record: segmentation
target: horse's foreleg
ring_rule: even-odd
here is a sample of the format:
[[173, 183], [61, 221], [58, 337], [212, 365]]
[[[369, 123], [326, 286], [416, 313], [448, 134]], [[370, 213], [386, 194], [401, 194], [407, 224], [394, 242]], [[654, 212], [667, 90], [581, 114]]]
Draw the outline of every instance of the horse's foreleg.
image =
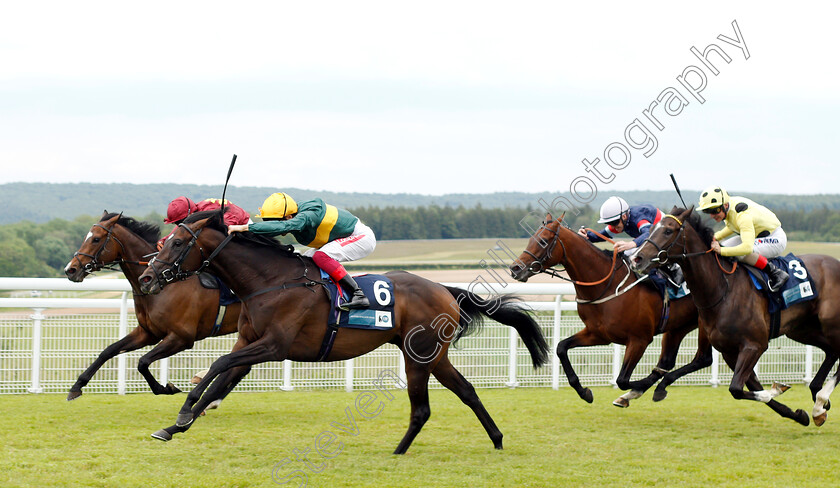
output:
[[463, 377], [454, 367], [448, 359], [444, 356], [432, 372], [432, 373], [441, 384], [455, 393], [464, 404], [471, 408], [487, 432], [496, 449], [503, 449], [502, 442], [503, 435], [500, 431], [480, 400], [472, 384]]
[[789, 389], [788, 385], [773, 383], [771, 390], [765, 390], [753, 371], [745, 385], [753, 392], [758, 392], [759, 397], [758, 401], [762, 401], [769, 397], [770, 399], [765, 403], [780, 416], [791, 419], [804, 426], [808, 426], [810, 422], [808, 414], [803, 409], [798, 409], [794, 412], [791, 408], [773, 399]]
[[82, 395], [82, 388], [87, 385], [94, 375], [107, 361], [121, 353], [135, 350], [157, 342], [158, 339], [152, 336], [146, 331], [139, 326], [123, 338], [105, 348], [88, 368], [79, 376], [77, 380], [71, 388], [67, 397], [68, 401], [73, 400]]
[[712, 356], [712, 347], [708, 340], [707, 336], [701, 330], [698, 335], [698, 348], [696, 353], [691, 362], [673, 371], [666, 373], [658, 385], [653, 395], [653, 401], [660, 401], [666, 398], [667, 394], [667, 387], [680, 378], [686, 375], [707, 367], [711, 366], [713, 361]]
[[187, 399], [179, 412], [175, 425], [183, 427], [190, 424], [195, 418], [191, 408], [197, 403], [201, 396], [213, 380], [222, 373], [236, 366], [250, 366], [258, 363], [275, 360], [280, 361], [284, 359], [276, 346], [276, 340], [266, 334], [255, 342], [249, 344], [241, 349], [220, 357], [212, 365], [208, 373], [196, 387], [187, 395]]
[[180, 337], [173, 334], [169, 334], [157, 345], [151, 350], [139, 359], [137, 369], [147, 382], [152, 391], [156, 395], [164, 394], [169, 395], [182, 392], [170, 382], [165, 387], [159, 383], [149, 369], [150, 365], [156, 361], [169, 357], [192, 346], [192, 343], [187, 343]]
[[570, 386], [576, 391], [580, 398], [589, 403], [593, 403], [593, 395], [590, 389], [582, 387], [578, 377], [572, 366], [568, 356], [568, 351], [573, 348], [580, 347], [609, 344], [609, 341], [603, 339], [591, 333], [586, 328], [582, 330], [558, 343], [556, 353], [567, 377]]
[[411, 406], [411, 410], [409, 426], [406, 433], [395, 450], [393, 454], [404, 454], [407, 450], [430, 416], [430, 409], [428, 393], [428, 382], [430, 373], [426, 368], [427, 365], [414, 362], [411, 354], [405, 354], [406, 362], [407, 389]]
[[[613, 405], [624, 408], [629, 407], [629, 401], [639, 397], [654, 383], [651, 382], [645, 386], [644, 380], [637, 382], [630, 381], [631, 376], [636, 366], [650, 343], [638, 340], [633, 340], [628, 343], [625, 349], [624, 361], [616, 379], [616, 384], [620, 390], [632, 390], [613, 401]], [[661, 377], [661, 373], [658, 374], [657, 380]]]

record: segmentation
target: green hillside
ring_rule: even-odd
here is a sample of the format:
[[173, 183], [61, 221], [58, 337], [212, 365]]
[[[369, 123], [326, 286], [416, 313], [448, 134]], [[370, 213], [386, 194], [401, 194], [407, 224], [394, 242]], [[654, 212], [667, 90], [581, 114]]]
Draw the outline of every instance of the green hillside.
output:
[[[82, 183], [8, 183], [0, 185], [0, 193], [3, 197], [5, 211], [0, 214], [0, 225], [26, 220], [39, 224], [54, 219], [72, 220], [81, 215], [100, 215], [103, 210], [122, 211], [129, 215], [164, 214], [168, 202], [178, 196], [185, 195], [196, 200], [221, 197], [223, 186], [171, 184], [134, 184], [122, 183], [104, 184]], [[526, 193], [520, 192], [472, 194], [423, 195], [419, 194], [341, 193], [307, 190], [294, 188], [244, 187], [228, 187], [228, 198], [253, 214], [268, 195], [276, 191], [286, 191], [299, 200], [320, 197], [335, 205], [347, 208], [374, 207], [419, 207], [426, 206], [504, 208], [540, 209], [542, 202], [549, 204], [561, 196], [569, 196], [562, 193]], [[830, 210], [840, 210], [840, 194], [822, 195], [780, 195], [743, 193], [774, 209], [802, 210], [806, 212], [824, 207]], [[666, 210], [680, 203], [675, 191], [629, 191], [615, 193], [632, 203], [651, 203]], [[595, 209], [611, 194], [604, 190], [589, 204]], [[682, 190], [688, 204], [692, 204], [698, 194], [698, 190]]]

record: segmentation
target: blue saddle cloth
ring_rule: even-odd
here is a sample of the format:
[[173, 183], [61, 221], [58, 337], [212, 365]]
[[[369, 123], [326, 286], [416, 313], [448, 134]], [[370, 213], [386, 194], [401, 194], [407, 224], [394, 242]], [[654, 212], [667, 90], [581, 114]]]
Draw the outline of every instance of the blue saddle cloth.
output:
[[673, 285], [672, 282], [660, 274], [657, 269], [649, 274], [649, 278], [664, 299], [666, 293], [669, 300], [675, 300], [687, 296], [690, 292], [684, 280], [678, 287]]
[[[783, 257], [768, 259], [772, 264], [788, 272], [789, 278], [780, 290], [774, 293], [770, 292], [767, 286], [767, 275], [762, 271], [751, 267], [749, 275], [756, 289], [761, 290], [769, 296], [768, 304], [769, 312], [772, 314], [796, 304], [816, 298], [818, 294], [815, 286], [803, 262], [790, 252], [789, 254]], [[761, 273], [762, 279], [756, 278], [756, 273]]]
[[326, 286], [330, 296], [331, 308], [328, 325], [351, 328], [375, 330], [386, 330], [394, 327], [393, 313], [395, 301], [392, 280], [382, 275], [369, 274], [356, 276], [353, 278], [369, 299], [371, 305], [366, 309], [355, 309], [346, 311], [337, 308], [349, 298], [345, 292], [330, 279], [328, 275], [321, 270], [322, 281], [328, 282]]

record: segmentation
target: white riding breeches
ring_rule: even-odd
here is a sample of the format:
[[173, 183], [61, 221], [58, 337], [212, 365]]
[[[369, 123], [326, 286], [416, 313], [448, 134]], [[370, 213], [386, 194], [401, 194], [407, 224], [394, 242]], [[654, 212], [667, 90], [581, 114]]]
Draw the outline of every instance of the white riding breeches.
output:
[[365, 257], [372, 253], [376, 246], [376, 239], [372, 230], [360, 221], [358, 221], [351, 235], [331, 241], [316, 249], [309, 249], [303, 255], [311, 257], [315, 252], [320, 251], [339, 262], [343, 262], [354, 261]]
[[[786, 234], [780, 226], [766, 237], [755, 238], [752, 251], [766, 258], [772, 258], [781, 256], [785, 250], [787, 242]], [[729, 247], [741, 244], [741, 237], [737, 235], [726, 239], [720, 243], [722, 247]], [[745, 256], [736, 256], [737, 259], [741, 259]]]

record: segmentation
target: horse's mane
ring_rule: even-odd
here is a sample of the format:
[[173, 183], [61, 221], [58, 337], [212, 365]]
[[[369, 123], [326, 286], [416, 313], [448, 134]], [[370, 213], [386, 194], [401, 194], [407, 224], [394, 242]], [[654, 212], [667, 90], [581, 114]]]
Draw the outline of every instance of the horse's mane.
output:
[[[249, 232], [236, 233], [237, 242], [250, 247], [271, 248], [281, 251], [287, 254], [294, 254], [294, 246], [283, 244], [273, 238]], [[227, 224], [224, 223], [222, 209], [217, 210], [212, 210], [196, 212], [187, 217], [183, 222], [186, 224], [209, 218], [209, 220], [206, 226], [227, 235]]]
[[126, 228], [150, 244], [156, 244], [156, 243], [160, 237], [160, 229], [159, 225], [147, 222], [143, 222], [117, 213], [106, 213], [99, 222], [109, 220], [119, 215], [118, 224]]
[[[701, 216], [698, 212], [692, 212], [688, 217], [687, 222], [698, 234], [704, 244], [708, 247], [710, 247], [714, 237], [714, 231], [707, 225], [703, 223]], [[686, 209], [676, 206], [671, 210], [671, 215], [679, 215], [685, 212]]]

